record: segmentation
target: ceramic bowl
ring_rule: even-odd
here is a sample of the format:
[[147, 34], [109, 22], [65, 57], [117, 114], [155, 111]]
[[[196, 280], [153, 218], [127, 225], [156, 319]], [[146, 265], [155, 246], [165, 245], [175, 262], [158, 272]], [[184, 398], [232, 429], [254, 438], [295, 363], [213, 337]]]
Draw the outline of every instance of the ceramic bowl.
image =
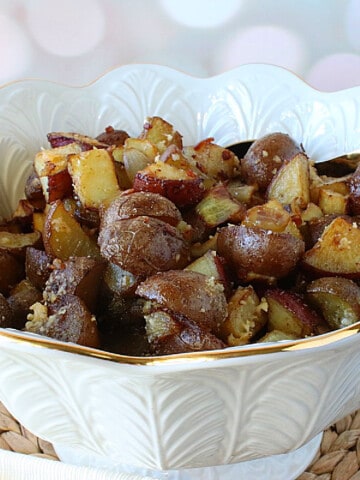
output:
[[[291, 479], [309, 463], [318, 446], [322, 431], [334, 422], [360, 407], [360, 326], [356, 325], [314, 338], [291, 342], [231, 348], [225, 350], [149, 358], [126, 357], [0, 328], [0, 399], [22, 424], [36, 435], [53, 443], [63, 461], [145, 473], [158, 479], [228, 479], [244, 474], [244, 478]], [[273, 131], [284, 131], [303, 144], [307, 154], [317, 162], [359, 148], [360, 128], [360, 87], [333, 93], [322, 93], [311, 88], [296, 76], [281, 68], [262, 65], [247, 65], [209, 79], [194, 78], [165, 67], [150, 65], [130, 65], [113, 70], [89, 85], [75, 88], [42, 81], [29, 80], [10, 84], [0, 89], [0, 216], [9, 216], [21, 195], [35, 152], [47, 145], [46, 134], [50, 131], [75, 131], [94, 136], [110, 124], [137, 136], [146, 116], [159, 115], [172, 123], [184, 135], [184, 144], [192, 144], [209, 136], [224, 146], [246, 139], [252, 139]], [[266, 467], [266, 477], [260, 477]]]

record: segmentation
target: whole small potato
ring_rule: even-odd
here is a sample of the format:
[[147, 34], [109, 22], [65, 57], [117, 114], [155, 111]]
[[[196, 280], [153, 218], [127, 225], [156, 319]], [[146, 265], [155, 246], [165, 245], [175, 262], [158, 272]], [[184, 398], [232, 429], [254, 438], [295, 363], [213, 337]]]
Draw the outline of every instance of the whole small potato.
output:
[[130, 218], [107, 223], [101, 227], [98, 239], [102, 256], [108, 260], [118, 265], [125, 270], [135, 275], [148, 276], [161, 271], [184, 268], [189, 263], [190, 257], [189, 245], [184, 239], [180, 231], [175, 227], [161, 220], [147, 216], [139, 216], [134, 218]]
[[293, 270], [303, 255], [305, 248], [304, 241], [300, 238], [288, 233], [278, 233], [263, 229], [246, 227], [242, 225], [230, 225], [220, 229], [217, 241], [217, 248], [218, 254], [225, 258], [235, 271], [239, 280], [246, 282], [258, 279], [266, 281], [270, 283], [275, 279], [283, 278]]
[[177, 314], [179, 314], [195, 322], [207, 331], [213, 331], [218, 329], [226, 317], [227, 313], [227, 305], [223, 285], [212, 277], [194, 271], [186, 270], [161, 272], [148, 278], [137, 287], [136, 294], [154, 303], [156, 310], [161, 309], [165, 309]]
[[158, 194], [149, 192], [134, 192], [126, 194], [126, 193], [115, 198], [103, 213], [102, 218], [102, 227], [107, 224], [110, 224], [118, 220], [127, 219], [145, 215], [157, 218], [171, 225], [176, 226], [180, 221], [182, 217], [180, 212], [173, 202]]
[[241, 169], [242, 175], [246, 182], [251, 185], [256, 184], [260, 191], [265, 191], [273, 178], [283, 163], [289, 161], [297, 154], [303, 152], [301, 148], [289, 135], [279, 132], [275, 132], [264, 136], [256, 140], [250, 147], [241, 162]]

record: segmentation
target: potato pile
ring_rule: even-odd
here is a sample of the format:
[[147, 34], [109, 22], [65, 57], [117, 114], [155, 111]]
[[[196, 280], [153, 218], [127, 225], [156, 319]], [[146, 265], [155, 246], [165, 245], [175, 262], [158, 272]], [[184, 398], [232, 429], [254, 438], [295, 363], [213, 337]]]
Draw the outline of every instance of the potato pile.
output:
[[48, 134], [49, 148], [39, 151], [34, 158], [33, 171], [26, 182], [25, 193], [12, 217], [0, 225], [0, 326], [28, 331], [66, 341], [128, 355], [159, 355], [216, 349], [251, 343], [303, 338], [347, 326], [360, 320], [360, 165], [356, 162], [327, 162], [318, 166], [313, 164], [302, 147], [286, 134], [277, 131], [255, 140], [245, 154], [239, 156], [208, 138], [193, 146], [184, 146], [181, 134], [164, 119], [154, 116], [146, 120], [138, 137], [132, 137], [126, 132], [108, 127], [96, 139], [78, 133], [54, 132]]

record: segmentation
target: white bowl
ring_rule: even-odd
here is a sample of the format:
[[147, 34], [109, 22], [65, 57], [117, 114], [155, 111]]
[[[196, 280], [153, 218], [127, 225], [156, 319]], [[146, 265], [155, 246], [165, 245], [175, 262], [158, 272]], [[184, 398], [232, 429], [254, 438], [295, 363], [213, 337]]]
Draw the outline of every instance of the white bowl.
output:
[[[144, 472], [166, 479], [233, 478], [246, 468], [247, 479], [257, 467], [254, 479], [266, 465], [268, 479], [292, 478], [306, 467], [318, 445], [319, 436], [326, 427], [360, 407], [360, 347], [359, 325], [302, 341], [231, 348], [221, 351], [148, 358], [130, 358], [0, 328], [0, 399], [22, 424], [35, 434], [53, 443], [64, 461]], [[360, 147], [360, 87], [334, 93], [322, 93], [314, 90], [284, 69], [262, 65], [248, 65], [209, 79], [197, 79], [164, 67], [147, 65], [134, 65], [117, 68], [86, 87], [73, 88], [42, 81], [23, 81], [0, 88], [0, 215], [7, 216], [12, 213], [22, 192], [35, 152], [47, 145], [46, 134], [51, 131], [75, 131], [95, 136], [109, 124], [135, 135], [141, 130], [145, 116], [159, 115], [172, 123], [184, 136], [184, 144], [191, 144], [207, 137], [214, 137], [218, 144], [228, 145], [240, 140], [256, 138], [272, 131], [285, 131], [303, 145], [310, 157], [318, 162]], [[282, 460], [281, 475], [275, 466], [278, 458]]]

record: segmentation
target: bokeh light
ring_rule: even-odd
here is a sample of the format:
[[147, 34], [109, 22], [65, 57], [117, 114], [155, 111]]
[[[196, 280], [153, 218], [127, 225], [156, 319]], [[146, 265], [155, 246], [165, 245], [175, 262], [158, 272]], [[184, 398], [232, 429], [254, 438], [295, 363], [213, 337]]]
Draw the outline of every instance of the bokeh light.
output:
[[326, 91], [334, 91], [360, 85], [360, 55], [348, 53], [340, 53], [326, 56], [322, 58], [312, 66], [305, 78], [309, 84], [315, 88]]
[[235, 67], [242, 64], [253, 63], [266, 63], [281, 66], [293, 71], [299, 71], [303, 66], [306, 53], [306, 49], [303, 40], [296, 33], [285, 28], [273, 25], [265, 25], [250, 27], [240, 31], [227, 42], [214, 57], [214, 63], [213, 67], [215, 70], [224, 71]]
[[0, 81], [5, 82], [22, 77], [31, 60], [31, 49], [29, 46], [29, 41], [24, 32], [15, 20], [5, 15], [0, 14], [0, 62], [1, 66], [0, 73]]
[[46, 0], [38, 0], [27, 3], [27, 21], [30, 32], [38, 44], [45, 50], [53, 54], [63, 56], [76, 56], [84, 54], [92, 50], [103, 39], [105, 31], [105, 18], [103, 10], [97, 0], [78, 0], [75, 2], [71, 0], [63, 0], [55, 7], [53, 2]]
[[161, 0], [160, 2], [165, 11], [172, 19], [181, 24], [189, 27], [202, 28], [210, 28], [217, 27], [225, 23], [236, 15], [242, 4], [242, 0], [181, 0], [181, 2], [170, 0]]

